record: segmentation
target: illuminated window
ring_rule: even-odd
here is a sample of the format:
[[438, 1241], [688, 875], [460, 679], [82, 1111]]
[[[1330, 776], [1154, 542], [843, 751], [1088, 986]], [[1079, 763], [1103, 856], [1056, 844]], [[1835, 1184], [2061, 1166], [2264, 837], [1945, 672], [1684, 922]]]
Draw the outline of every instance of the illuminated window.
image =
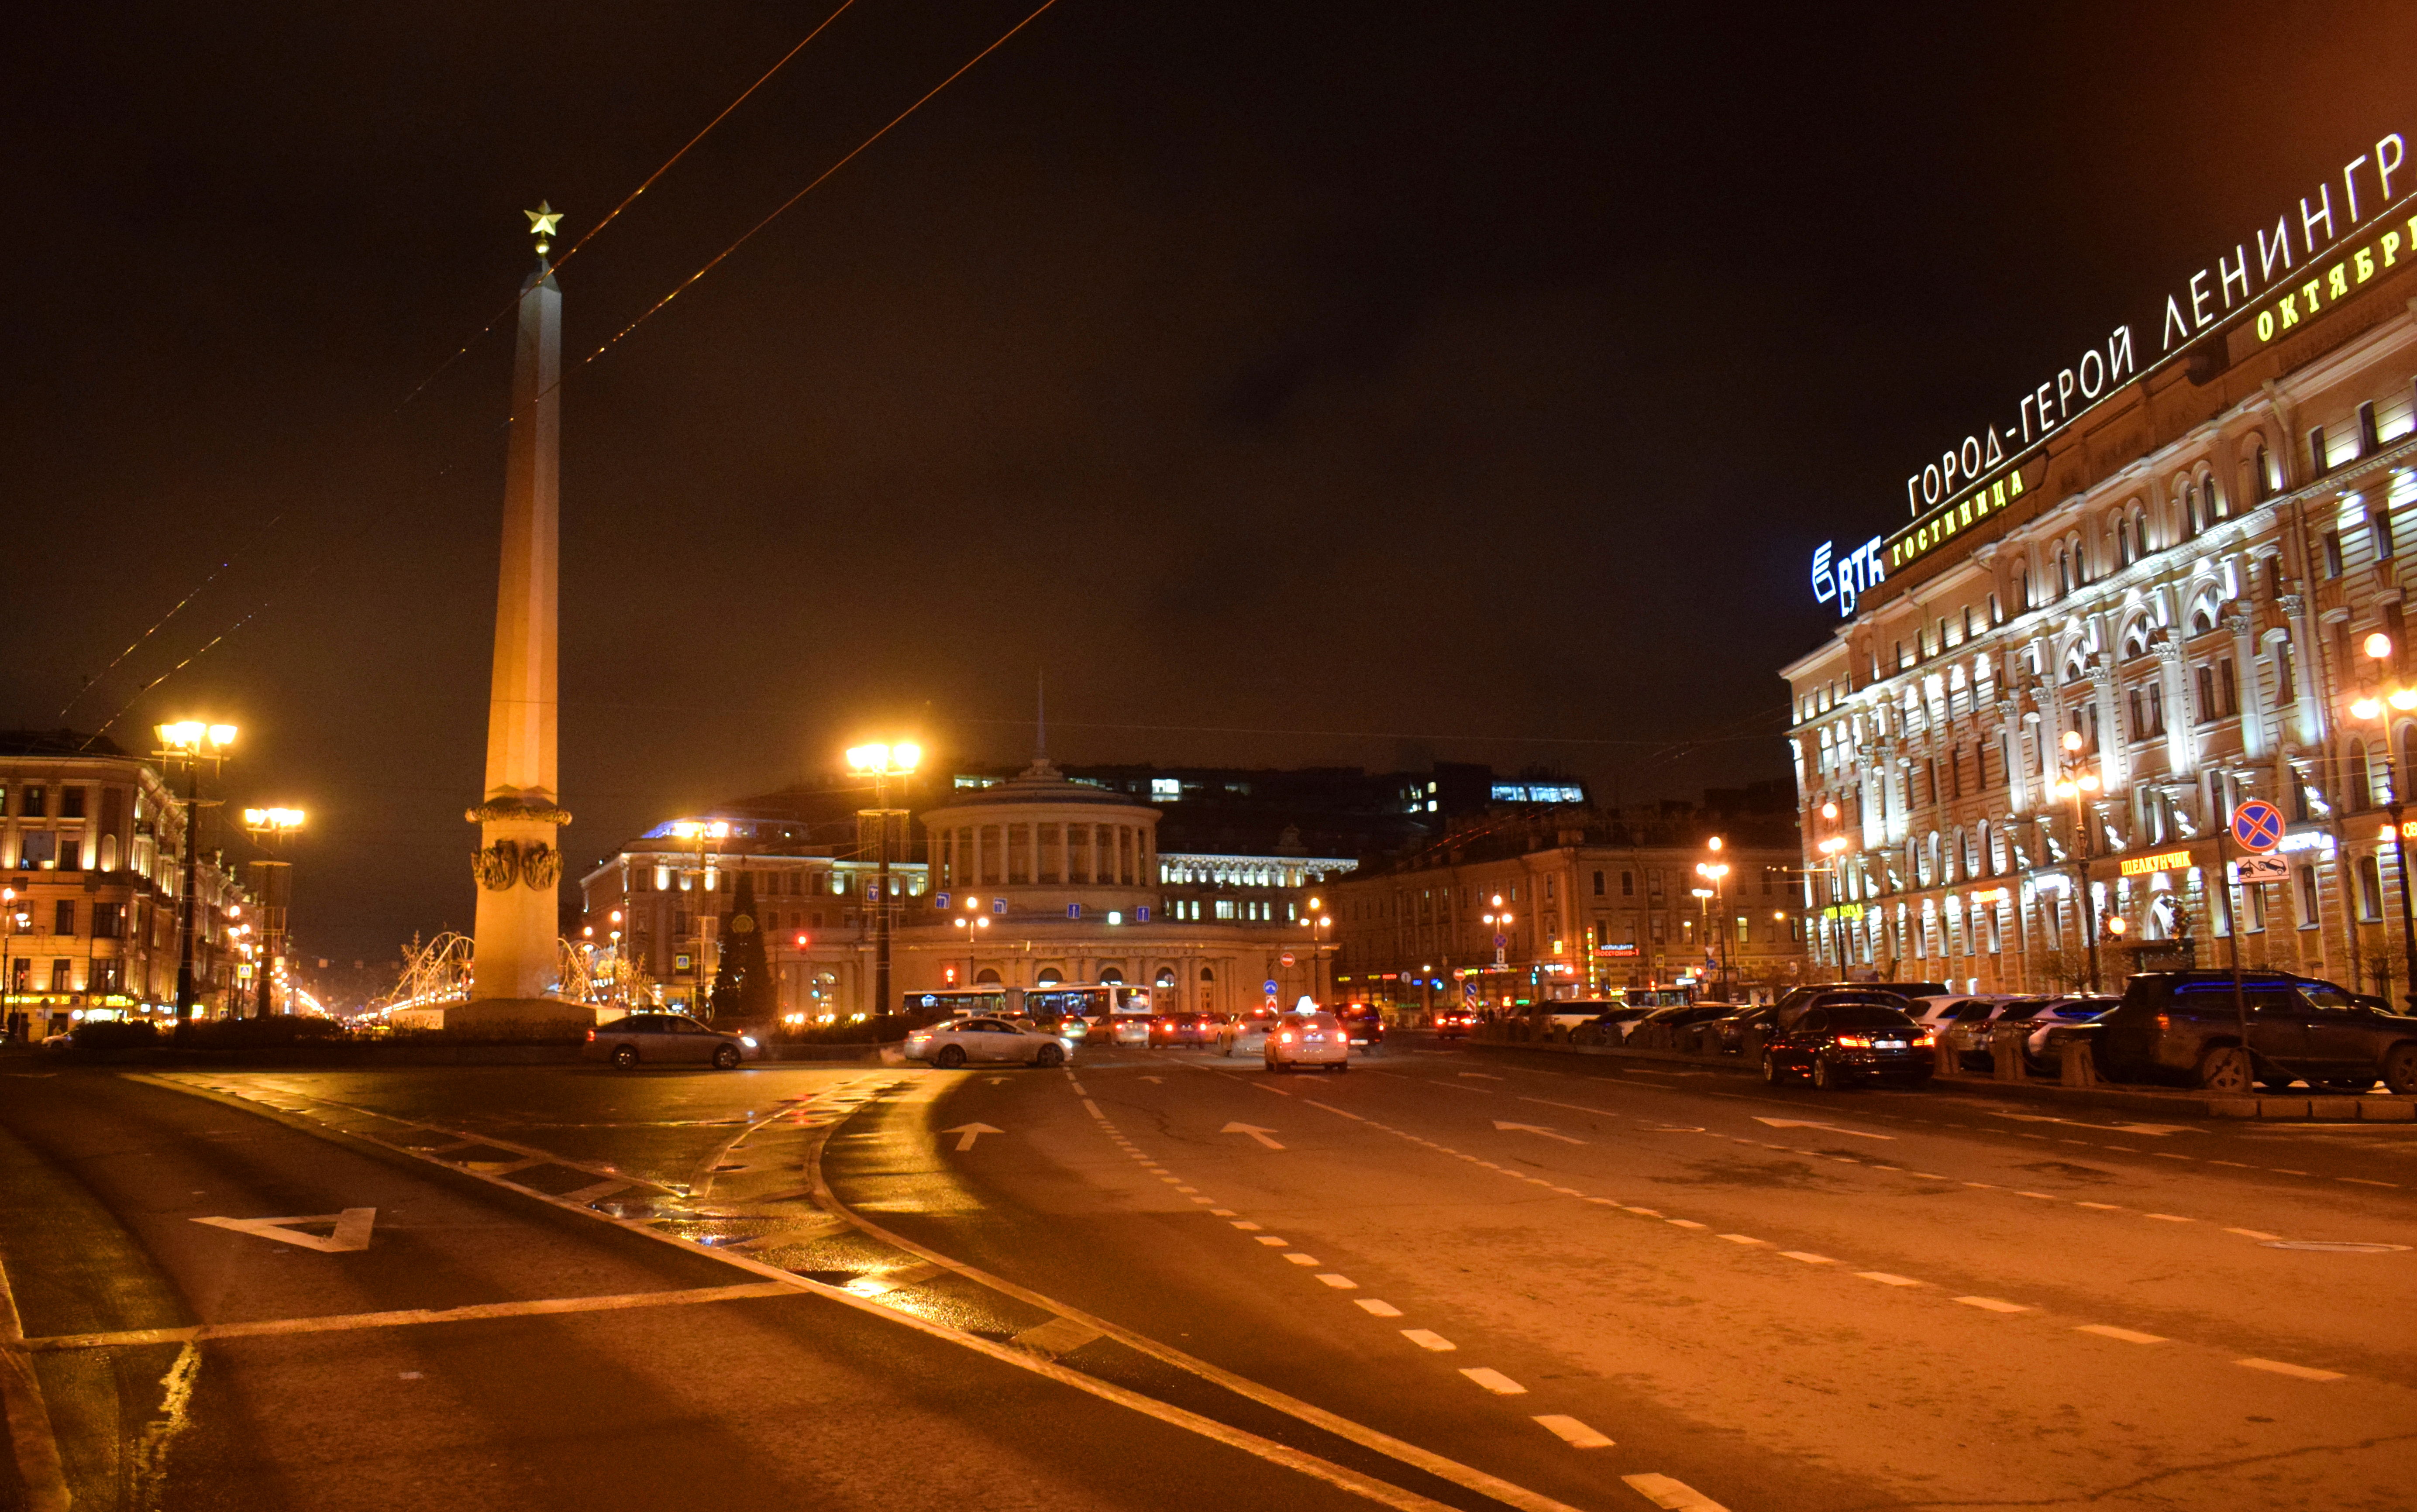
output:
[[2337, 529], [2325, 532], [2322, 537], [2323, 559], [2325, 575], [2328, 580], [2337, 579], [2342, 575], [2344, 564], [2340, 534]]

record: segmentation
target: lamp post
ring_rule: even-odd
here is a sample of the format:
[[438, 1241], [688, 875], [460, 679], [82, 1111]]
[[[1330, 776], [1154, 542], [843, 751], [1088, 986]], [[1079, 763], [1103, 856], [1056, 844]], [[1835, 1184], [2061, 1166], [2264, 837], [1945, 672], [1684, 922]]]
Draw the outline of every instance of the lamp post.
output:
[[851, 748], [846, 754], [851, 769], [874, 778], [877, 805], [871, 812], [878, 821], [875, 909], [875, 1015], [888, 1014], [891, 1005], [891, 905], [889, 869], [889, 826], [893, 811], [887, 805], [887, 787], [890, 778], [910, 776], [920, 764], [920, 748], [912, 743], [873, 744]]
[[19, 916], [15, 905], [16, 893], [13, 887], [0, 887], [0, 1033], [6, 1033], [11, 1019], [8, 1010], [15, 989], [10, 959], [11, 937], [17, 931]]
[[2084, 908], [2084, 924], [2090, 990], [2092, 994], [2100, 994], [2099, 926], [2088, 869], [2092, 846], [2084, 811], [2085, 796], [2099, 790], [2100, 780], [2095, 773], [2078, 770], [2076, 764], [2085, 742], [2080, 731], [2066, 731], [2061, 738], [2064, 774], [2051, 790], [2054, 796], [2072, 802], [2075, 839], [2075, 871]]
[[730, 829], [726, 821], [680, 821], [673, 825], [674, 835], [695, 842], [697, 849], [695, 911], [697, 947], [692, 968], [691, 1014], [701, 1019], [710, 1017], [707, 999], [708, 989], [707, 960], [712, 917], [705, 897], [711, 872], [707, 865], [707, 845], [726, 838]]
[[991, 917], [979, 912], [980, 899], [968, 896], [963, 903], [966, 913], [951, 920], [954, 927], [965, 931], [967, 960], [964, 988], [969, 991], [974, 985], [980, 932], [991, 927]]
[[271, 979], [277, 966], [281, 965], [286, 939], [291, 876], [290, 864], [273, 857], [278, 843], [305, 825], [306, 814], [300, 809], [268, 808], [243, 809], [244, 828], [273, 854], [270, 859], [251, 863], [254, 898], [260, 910], [263, 960], [257, 972], [256, 1017], [266, 1018], [272, 1012]]
[[188, 774], [182, 882], [179, 894], [179, 951], [176, 990], [176, 1019], [180, 1025], [190, 1020], [198, 994], [195, 975], [196, 943], [195, 894], [197, 886], [200, 810], [199, 781], [201, 764], [206, 761], [217, 766], [237, 736], [236, 726], [190, 720], [158, 725], [155, 730], [160, 745], [156, 754], [165, 762], [183, 761]]
[[1314, 896], [1308, 900], [1307, 913], [1300, 922], [1310, 930], [1311, 957], [1307, 975], [1309, 994], [1324, 1006], [1328, 995], [1321, 988], [1319, 967], [1325, 953], [1324, 939], [1330, 938], [1324, 931], [1330, 930], [1333, 919], [1323, 912], [1322, 900]]
[[[1725, 862], [1715, 861], [1696, 864], [1695, 872], [1711, 883], [1717, 907], [1723, 915], [1719, 950], [1722, 1001], [1729, 1001], [1732, 993], [1729, 943], [1730, 929], [1725, 907], [1725, 880], [1730, 869]], [[1723, 850], [1725, 842], [1721, 837], [1713, 836], [1708, 842], [1709, 849], [1716, 855]]]
[[1506, 969], [1508, 934], [1513, 921], [1513, 915], [1502, 907], [1504, 900], [1501, 895], [1493, 895], [1491, 899], [1492, 911], [1482, 915], [1482, 920], [1494, 930], [1494, 968], [1498, 972]]
[[[2350, 712], [2359, 721], [2376, 723], [2382, 736], [2388, 814], [2399, 885], [2404, 944], [2404, 994], [2412, 1006], [2417, 1006], [2417, 912], [2412, 912], [2409, 867], [2403, 824], [2407, 806], [2391, 740], [2390, 721], [2393, 714], [2417, 710], [2417, 689], [2395, 688], [2379, 697], [2371, 694], [2351, 702]], [[2380, 631], [2366, 636], [2363, 649], [2379, 675], [2381, 665], [2394, 654], [2391, 638]]]

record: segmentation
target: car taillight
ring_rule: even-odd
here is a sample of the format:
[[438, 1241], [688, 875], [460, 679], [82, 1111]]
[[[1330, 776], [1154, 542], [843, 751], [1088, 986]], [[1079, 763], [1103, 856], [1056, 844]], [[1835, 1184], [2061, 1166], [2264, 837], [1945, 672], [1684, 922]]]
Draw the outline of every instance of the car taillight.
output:
[[1290, 1032], [1285, 1032], [1279, 1036], [1280, 1042], [1286, 1043], [1293, 1042], [1294, 1036]]
[[1936, 1035], [1931, 1031], [1925, 1030], [1921, 1032], [1914, 1036], [1913, 1043], [1916, 1047], [1930, 1047], [1936, 1045]]
[[1837, 1036], [1836, 1043], [1843, 1048], [1870, 1048], [1873, 1042], [1871, 1036], [1858, 1035], [1854, 1036], [1844, 1035]]
[[594, 1042], [597, 1036], [596, 1032], [593, 1028], [589, 1028], [585, 1033], [585, 1041], [589, 1043]]

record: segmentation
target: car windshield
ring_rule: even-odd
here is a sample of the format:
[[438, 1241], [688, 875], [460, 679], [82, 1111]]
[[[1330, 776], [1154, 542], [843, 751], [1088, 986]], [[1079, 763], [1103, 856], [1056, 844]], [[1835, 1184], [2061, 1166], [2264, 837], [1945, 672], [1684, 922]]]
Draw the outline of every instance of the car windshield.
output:
[[2114, 1004], [2106, 1001], [2085, 1001], [2064, 1004], [2057, 1006], [2052, 1010], [2053, 1016], [2062, 1019], [2093, 1019], [2106, 1012]]
[[2349, 994], [2331, 987], [2310, 987], [2302, 989], [2302, 994], [2313, 1006], [2329, 1011], [2349, 1011], [2356, 1005]]
[[2033, 1018], [2040, 1010], [2042, 1005], [2035, 1003], [2018, 1003], [2008, 1005], [1999, 1017], [2000, 1021], [2027, 1020]]

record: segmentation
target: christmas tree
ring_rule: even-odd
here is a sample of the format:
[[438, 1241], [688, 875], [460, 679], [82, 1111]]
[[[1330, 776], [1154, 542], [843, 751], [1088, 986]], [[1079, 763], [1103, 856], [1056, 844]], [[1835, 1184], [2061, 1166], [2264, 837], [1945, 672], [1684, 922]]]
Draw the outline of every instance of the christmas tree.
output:
[[765, 932], [755, 901], [752, 873], [741, 870], [729, 912], [722, 920], [722, 949], [711, 990], [712, 1016], [721, 1021], [768, 1021], [777, 1015], [778, 992], [766, 952]]

